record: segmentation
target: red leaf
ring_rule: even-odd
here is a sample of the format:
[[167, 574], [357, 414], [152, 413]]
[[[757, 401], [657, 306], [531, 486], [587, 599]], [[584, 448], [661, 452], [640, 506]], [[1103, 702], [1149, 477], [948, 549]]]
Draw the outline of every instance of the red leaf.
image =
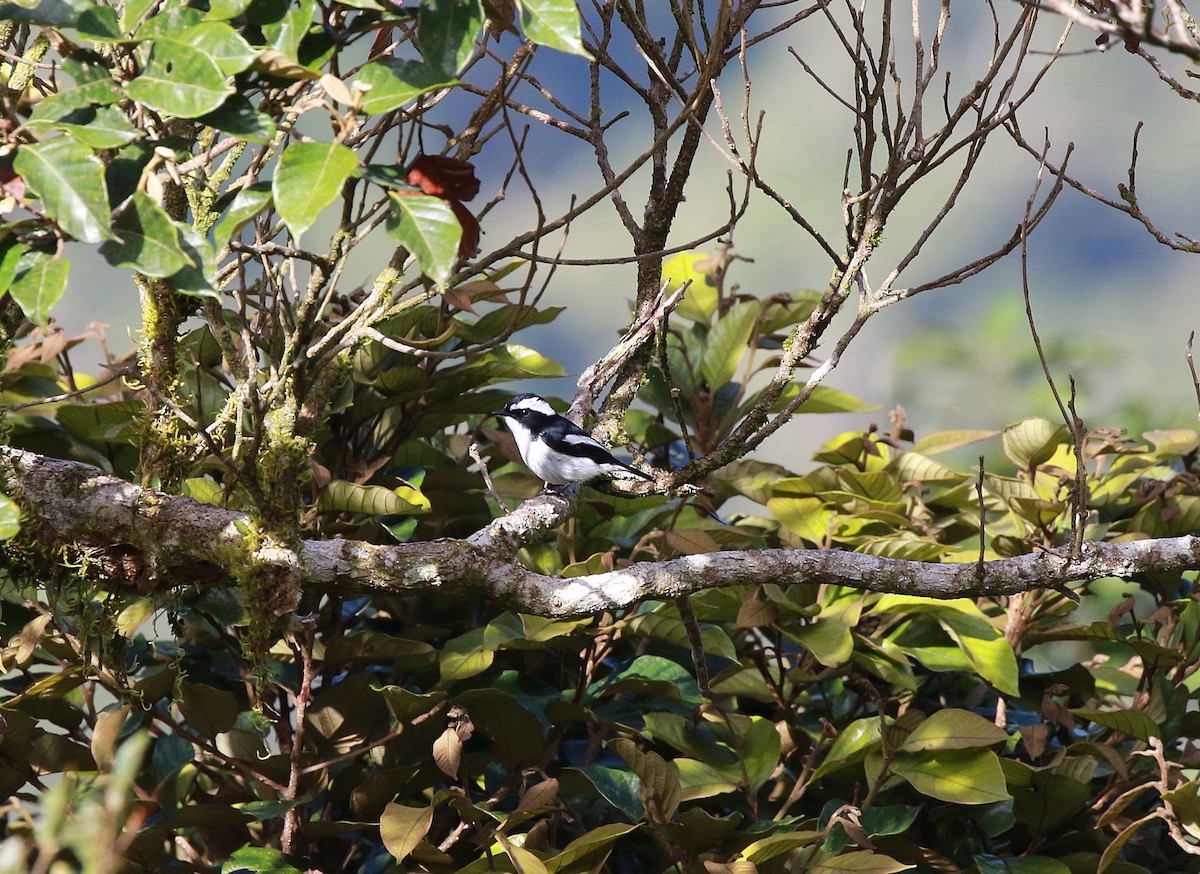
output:
[[409, 184], [419, 187], [423, 193], [443, 198], [461, 200], [470, 200], [479, 193], [480, 183], [475, 175], [473, 165], [466, 161], [448, 156], [426, 155], [419, 155], [410, 165], [406, 173], [405, 181]]
[[447, 198], [446, 201], [450, 206], [462, 228], [462, 232], [457, 253], [459, 258], [467, 258], [473, 255], [478, 247], [480, 236], [480, 225], [472, 213], [458, 200]]

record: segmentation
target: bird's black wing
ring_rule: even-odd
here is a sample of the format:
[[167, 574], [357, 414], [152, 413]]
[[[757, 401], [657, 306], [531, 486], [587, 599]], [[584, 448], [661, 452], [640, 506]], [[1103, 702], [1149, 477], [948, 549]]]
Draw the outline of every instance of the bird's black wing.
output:
[[571, 447], [571, 451], [597, 463], [615, 465], [648, 481], [655, 481], [652, 476], [629, 465], [613, 456], [611, 452], [582, 429], [569, 420], [564, 419], [553, 424], [558, 427], [550, 429], [553, 433], [547, 435]]

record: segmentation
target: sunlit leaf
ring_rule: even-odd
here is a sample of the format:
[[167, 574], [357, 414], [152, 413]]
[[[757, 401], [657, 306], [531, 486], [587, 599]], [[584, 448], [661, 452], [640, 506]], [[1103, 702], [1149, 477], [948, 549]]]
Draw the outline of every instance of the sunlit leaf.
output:
[[1061, 423], [1055, 423], [1039, 418], [1028, 418], [1009, 426], [1004, 430], [1003, 441], [1005, 454], [1021, 469], [1026, 470], [1036, 467], [1051, 458], [1060, 443], [1069, 438], [1066, 426]]
[[954, 749], [924, 752], [896, 757], [891, 764], [892, 772], [904, 778], [918, 791], [927, 796], [954, 803], [973, 805], [1004, 801], [1010, 799], [996, 754], [986, 749]]
[[188, 266], [194, 266], [181, 247], [179, 232], [165, 211], [152, 198], [138, 190], [131, 201], [113, 223], [112, 229], [117, 238], [101, 245], [100, 252], [110, 264], [120, 267], [130, 267], [147, 276], [154, 277], [166, 277]]
[[8, 292], [31, 321], [39, 325], [45, 325], [51, 308], [62, 296], [65, 291], [70, 267], [66, 259], [55, 258], [41, 251], [26, 251], [17, 261], [13, 278]]
[[910, 733], [900, 750], [907, 751], [959, 749], [991, 746], [1009, 741], [1009, 735], [1001, 728], [977, 715], [965, 710], [949, 708], [935, 712]]
[[13, 165], [14, 171], [25, 179], [26, 184], [40, 196], [43, 210], [69, 234], [83, 242], [96, 244], [110, 237], [108, 198], [104, 183], [104, 166], [92, 151], [69, 137], [62, 136], [43, 143], [23, 145], [17, 150]]
[[369, 86], [361, 101], [361, 109], [368, 114], [378, 114], [398, 109], [422, 94], [453, 86], [456, 82], [452, 75], [447, 75], [434, 65], [408, 60], [387, 58], [375, 60], [367, 64], [356, 77], [355, 83], [364, 86]]
[[299, 238], [313, 223], [321, 210], [335, 199], [357, 164], [357, 157], [352, 150], [338, 143], [293, 142], [282, 153], [271, 185], [275, 208], [295, 238]]
[[395, 803], [388, 803], [380, 817], [380, 832], [384, 845], [397, 861], [401, 861], [408, 856], [429, 831], [433, 818], [432, 806], [410, 807]]
[[525, 34], [532, 42], [565, 52], [579, 55], [590, 59], [581, 42], [579, 12], [574, 0], [521, 0], [520, 7], [521, 24]]
[[387, 226], [388, 234], [413, 254], [423, 274], [441, 284], [448, 279], [457, 256], [462, 228], [448, 203], [440, 198], [425, 195], [403, 196], [391, 191], [392, 217]]
[[226, 81], [226, 75], [216, 61], [202, 50], [182, 40], [160, 38], [152, 42], [151, 58], [143, 72], [126, 85], [125, 91], [128, 96], [148, 107], [170, 115], [185, 118], [194, 118], [216, 109], [234, 89]]

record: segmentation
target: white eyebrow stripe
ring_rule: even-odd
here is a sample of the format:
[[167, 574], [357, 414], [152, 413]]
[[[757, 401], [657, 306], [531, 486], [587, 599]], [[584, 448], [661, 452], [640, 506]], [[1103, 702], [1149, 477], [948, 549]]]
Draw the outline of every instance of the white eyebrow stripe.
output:
[[512, 405], [510, 409], [519, 410], [532, 410], [547, 415], [555, 415], [554, 411], [550, 404], [543, 399], [538, 397], [531, 397], [522, 400]]

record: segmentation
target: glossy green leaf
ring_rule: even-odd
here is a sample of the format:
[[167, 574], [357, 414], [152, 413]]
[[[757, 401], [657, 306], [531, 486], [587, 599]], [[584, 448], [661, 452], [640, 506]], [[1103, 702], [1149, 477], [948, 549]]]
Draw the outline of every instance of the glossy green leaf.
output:
[[818, 831], [804, 830], [771, 835], [754, 841], [742, 849], [739, 855], [742, 859], [758, 864], [764, 862], [800, 847], [809, 846], [820, 841], [823, 835]]
[[1154, 737], [1162, 737], [1162, 732], [1158, 724], [1142, 711], [1126, 709], [1114, 710], [1103, 710], [1091, 708], [1072, 708], [1071, 713], [1075, 716], [1143, 741], [1147, 741]]
[[878, 747], [880, 740], [880, 719], [876, 717], [867, 717], [854, 720], [839, 733], [829, 751], [812, 776], [814, 780], [863, 760], [869, 750]]
[[362, 86], [369, 86], [361, 101], [361, 110], [369, 114], [378, 114], [398, 109], [422, 94], [450, 87], [456, 84], [456, 80], [433, 65], [409, 60], [395, 59], [378, 59], [367, 64], [356, 77], [355, 83]]
[[426, 195], [402, 196], [394, 192], [389, 192], [392, 208], [392, 217], [387, 226], [387, 233], [414, 256], [423, 274], [438, 283], [443, 283], [449, 278], [457, 255], [462, 229], [450, 206], [442, 199]]
[[961, 648], [977, 672], [1001, 692], [1007, 695], [1018, 695], [1018, 668], [1015, 653], [1003, 634], [989, 624], [959, 612], [947, 611], [939, 615], [939, 622]]
[[447, 77], [454, 77], [474, 52], [476, 39], [485, 21], [482, 8], [475, 0], [434, 0], [431, 4], [420, 9], [417, 32], [418, 41], [425, 61]]
[[230, 205], [214, 229], [215, 242], [218, 247], [223, 247], [243, 225], [263, 212], [271, 203], [271, 185], [264, 182], [249, 186], [238, 191]]
[[190, 28], [181, 35], [179, 39], [210, 58], [224, 75], [232, 75], [247, 69], [256, 57], [257, 51], [236, 31], [228, 24], [223, 21], [206, 21]]
[[891, 771], [907, 780], [916, 790], [927, 796], [954, 803], [973, 805], [1007, 801], [1010, 797], [1005, 787], [1004, 777], [996, 754], [987, 749], [948, 749], [899, 756], [891, 762]]
[[550, 874], [581, 874], [601, 870], [615, 843], [619, 838], [641, 826], [615, 823], [597, 827], [573, 840], [560, 853], [544, 861], [546, 871]]
[[112, 236], [109, 226], [110, 217], [104, 179], [104, 166], [91, 150], [70, 138], [63, 136], [46, 142], [21, 146], [17, 151], [13, 166], [15, 171], [40, 198], [42, 209], [67, 233], [83, 242], [96, 244]]
[[40, 137], [52, 130], [62, 131], [89, 149], [105, 149], [118, 148], [138, 138], [138, 132], [121, 111], [113, 106], [89, 106], [61, 114], [51, 119], [35, 120], [31, 118], [26, 128]]
[[114, 40], [122, 38], [116, 11], [109, 7], [98, 4], [90, 0], [42, 0], [35, 2], [25, 1], [0, 3], [0, 21], [16, 21], [58, 27], [73, 27], [84, 37], [95, 40]]
[[380, 817], [380, 833], [385, 847], [397, 861], [401, 861], [409, 855], [428, 833], [433, 821], [433, 810], [431, 806], [417, 807], [410, 807], [395, 803], [388, 803]]
[[219, 107], [234, 89], [226, 81], [226, 75], [216, 61], [200, 49], [180, 40], [159, 38], [153, 42], [150, 60], [144, 71], [126, 86], [125, 91], [128, 96], [153, 109], [179, 118], [196, 118]]
[[682, 757], [672, 760], [671, 764], [677, 771], [681, 801], [691, 801], [737, 791], [741, 778], [740, 770], [734, 766], [719, 768], [691, 758]]
[[314, 223], [319, 212], [336, 198], [357, 164], [357, 158], [352, 150], [338, 143], [293, 142], [285, 149], [280, 157], [272, 183], [272, 190], [275, 208], [296, 240]]
[[631, 820], [636, 822], [642, 819], [645, 813], [640, 796], [640, 781], [635, 774], [624, 768], [615, 768], [600, 766], [585, 766], [571, 769], [587, 779], [601, 797]]
[[574, 0], [523, 0], [519, 5], [522, 27], [526, 35], [532, 42], [562, 51], [590, 58], [581, 41], [579, 12]]
[[194, 266], [181, 247], [179, 232], [165, 211], [145, 193], [138, 191], [113, 223], [113, 231], [117, 239], [104, 243], [99, 250], [108, 262], [115, 266], [132, 268], [149, 277], [166, 277], [188, 266]]
[[911, 732], [900, 750], [907, 752], [926, 750], [940, 750], [985, 747], [1007, 742], [1010, 736], [1002, 729], [978, 715], [965, 710], [948, 708], [936, 712], [926, 719]]
[[[300, 870], [287, 863], [283, 853], [273, 848], [246, 846], [233, 852], [221, 868], [221, 874], [301, 874]], [[224, 823], [227, 828], [236, 827], [231, 823]]]
[[220, 299], [220, 293], [216, 290], [217, 280], [216, 260], [211, 245], [191, 224], [173, 222], [179, 233], [179, 246], [192, 263], [167, 277], [168, 284], [177, 292], [187, 295]]
[[69, 262], [64, 258], [56, 258], [39, 251], [26, 251], [16, 262], [14, 275], [8, 292], [31, 321], [39, 325], [45, 325], [51, 308], [62, 296], [65, 291], [69, 272]]

